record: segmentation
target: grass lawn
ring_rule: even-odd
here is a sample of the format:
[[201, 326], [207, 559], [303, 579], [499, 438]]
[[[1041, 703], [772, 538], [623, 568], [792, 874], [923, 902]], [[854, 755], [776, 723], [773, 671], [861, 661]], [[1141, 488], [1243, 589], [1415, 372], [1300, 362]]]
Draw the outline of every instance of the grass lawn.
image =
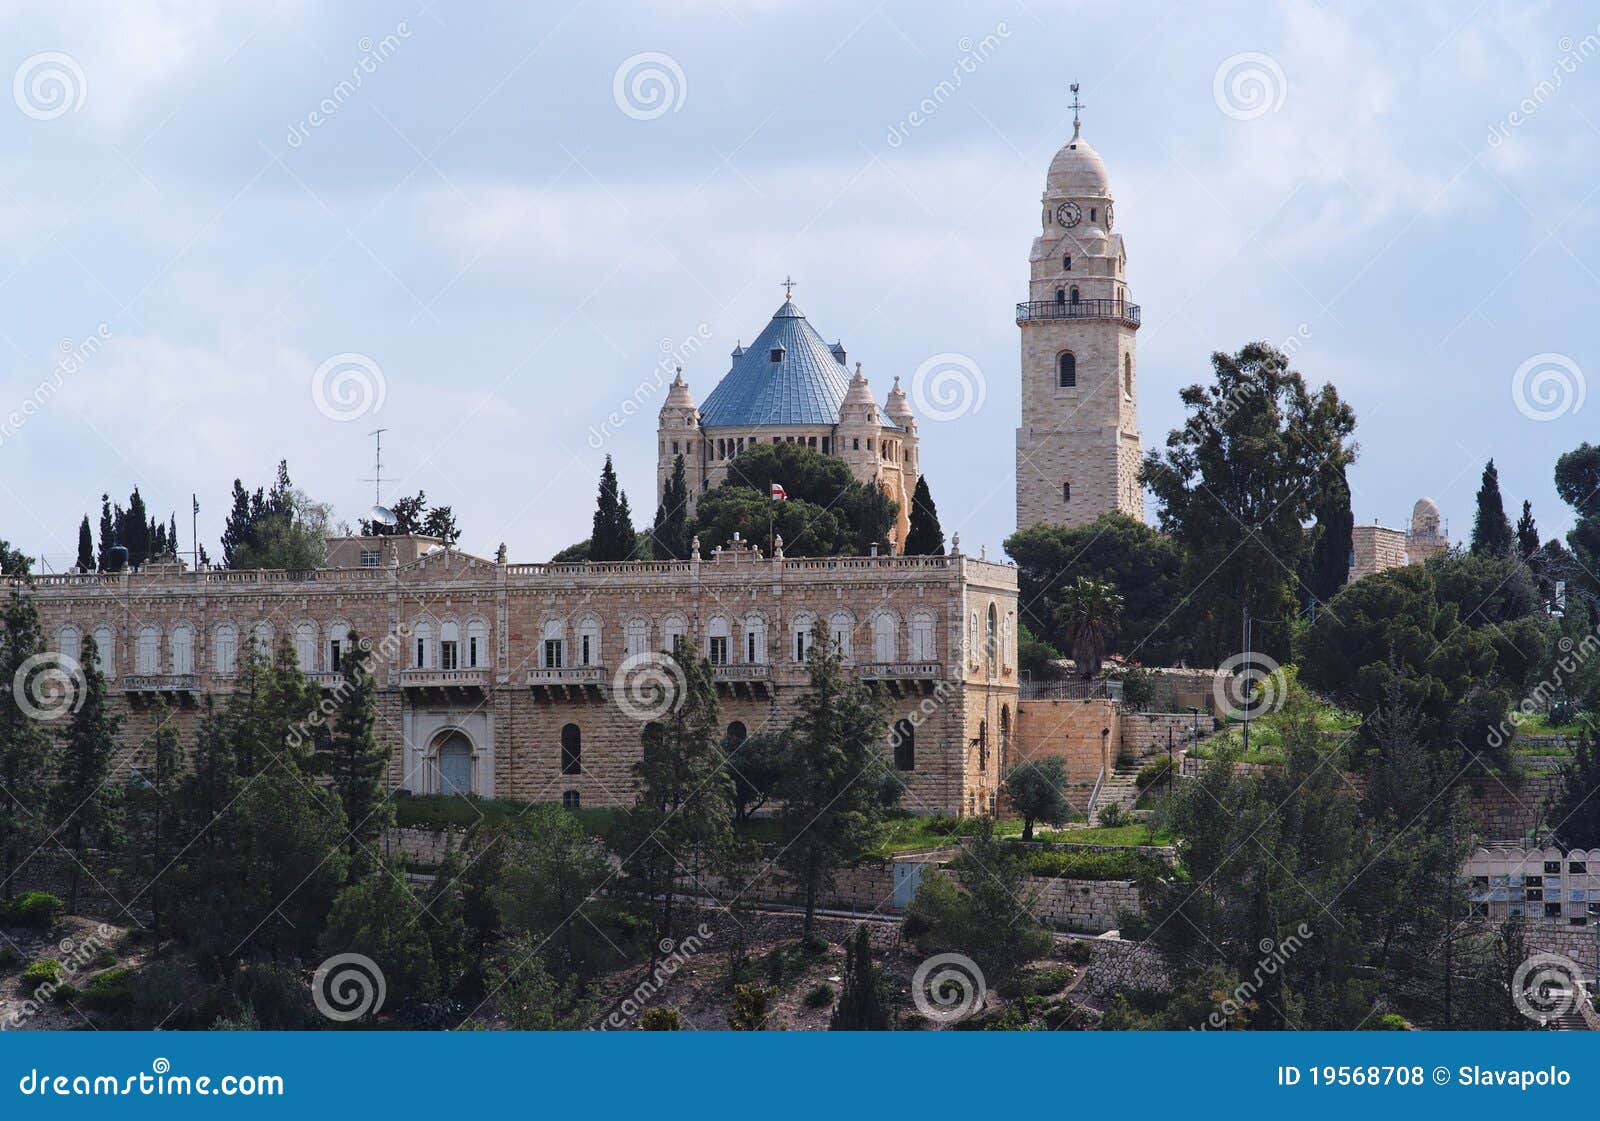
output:
[[1166, 845], [1172, 844], [1172, 836], [1164, 830], [1155, 831], [1147, 823], [1134, 823], [1125, 826], [1041, 831], [1036, 829], [1034, 837], [1038, 840], [1060, 843], [1105, 846]]

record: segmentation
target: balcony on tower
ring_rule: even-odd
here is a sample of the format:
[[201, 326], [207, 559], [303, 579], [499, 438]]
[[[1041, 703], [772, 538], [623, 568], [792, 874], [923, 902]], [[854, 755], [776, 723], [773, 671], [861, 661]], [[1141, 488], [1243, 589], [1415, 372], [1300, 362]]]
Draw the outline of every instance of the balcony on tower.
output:
[[1114, 319], [1137, 328], [1141, 322], [1141, 306], [1119, 299], [1089, 299], [1071, 300], [1056, 300], [1023, 302], [1016, 304], [1016, 321], [1078, 319]]

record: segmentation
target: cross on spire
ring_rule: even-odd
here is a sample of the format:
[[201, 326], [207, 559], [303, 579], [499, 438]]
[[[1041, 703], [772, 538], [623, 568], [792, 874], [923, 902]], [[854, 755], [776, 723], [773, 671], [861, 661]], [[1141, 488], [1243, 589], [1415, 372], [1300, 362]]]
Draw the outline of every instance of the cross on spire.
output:
[[785, 281], [781, 282], [786, 290], [786, 302], [792, 300], [792, 289], [796, 283], [792, 278], [786, 277]]
[[1074, 139], [1079, 135], [1080, 127], [1080, 120], [1079, 111], [1084, 107], [1079, 98], [1080, 84], [1074, 81], [1070, 86], [1073, 99], [1070, 106], [1074, 113]]

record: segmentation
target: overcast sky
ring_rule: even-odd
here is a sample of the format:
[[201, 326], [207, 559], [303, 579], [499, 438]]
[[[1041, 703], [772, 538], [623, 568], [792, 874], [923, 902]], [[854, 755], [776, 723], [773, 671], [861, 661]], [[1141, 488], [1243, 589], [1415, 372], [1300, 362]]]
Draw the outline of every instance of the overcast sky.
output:
[[1313, 382], [1332, 381], [1358, 412], [1361, 456], [1352, 476], [1357, 521], [1402, 525], [1418, 495], [1433, 495], [1460, 540], [1484, 460], [1496, 458], [1509, 508], [1529, 497], [1547, 537], [1567, 528], [1550, 476], [1555, 456], [1596, 432], [1600, 401], [1582, 402], [1596, 348], [1600, 13], [1515, 0], [1482, 3], [1277, 5], [688, 2], [637, 5], [367, 3], [11, 0], [2, 20], [0, 127], [0, 536], [62, 568], [71, 563], [79, 517], [138, 484], [154, 513], [177, 511], [186, 549], [191, 491], [212, 556], [234, 477], [258, 486], [286, 456], [296, 482], [352, 519], [372, 503], [370, 429], [385, 426], [386, 499], [419, 489], [456, 509], [464, 549], [537, 561], [587, 534], [600, 462], [612, 453], [641, 525], [654, 509], [656, 366], [679, 360], [699, 402], [781, 302], [785, 275], [815, 328], [860, 360], [878, 398], [938, 355], [961, 355], [976, 377], [947, 420], [924, 419], [922, 461], [948, 532], [995, 555], [1014, 522], [1013, 451], [1019, 412], [1017, 327], [1046, 165], [1071, 132], [1068, 82], [1082, 82], [1084, 133], [1109, 165], [1133, 298], [1142, 305], [1140, 419], [1147, 448], [1181, 420], [1178, 389], [1207, 375], [1212, 350], [1295, 339], [1297, 367]]

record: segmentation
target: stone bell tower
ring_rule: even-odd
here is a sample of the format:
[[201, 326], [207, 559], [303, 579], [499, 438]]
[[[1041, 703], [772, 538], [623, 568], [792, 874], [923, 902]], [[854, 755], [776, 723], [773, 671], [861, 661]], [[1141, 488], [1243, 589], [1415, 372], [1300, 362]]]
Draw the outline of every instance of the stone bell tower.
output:
[[1017, 526], [1023, 528], [1038, 524], [1082, 525], [1112, 510], [1143, 520], [1143, 498], [1137, 479], [1142, 449], [1137, 421], [1137, 364], [1135, 340], [1141, 309], [1129, 301], [1125, 276], [1126, 256], [1121, 236], [1113, 232], [1113, 200], [1104, 163], [1082, 136], [1074, 83], [1074, 129], [1072, 139], [1055, 154], [1047, 174], [1041, 213], [1042, 232], [1031, 248], [1028, 298], [1015, 309], [1021, 337], [1022, 402], [1016, 449]]

